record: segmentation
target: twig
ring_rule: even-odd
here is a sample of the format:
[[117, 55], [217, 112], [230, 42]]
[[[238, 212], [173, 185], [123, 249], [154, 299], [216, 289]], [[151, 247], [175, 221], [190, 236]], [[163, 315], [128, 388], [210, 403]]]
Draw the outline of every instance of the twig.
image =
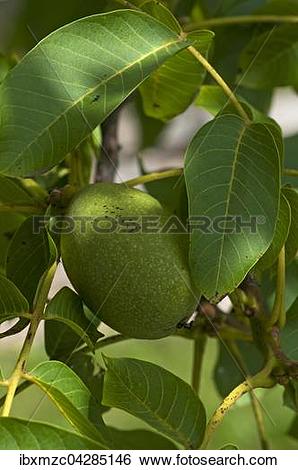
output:
[[202, 65], [205, 69], [212, 77], [218, 84], [222, 89], [236, 109], [241, 117], [242, 117], [247, 124], [250, 124], [251, 121], [249, 116], [231, 89], [223, 79], [220, 75], [198, 50], [194, 46], [189, 46], [188, 49], [192, 54]]
[[298, 16], [287, 15], [283, 16], [279, 15], [241, 15], [243, 16], [222, 17], [216, 18], [212, 18], [195, 23], [191, 24], [185, 26], [185, 31], [192, 31], [198, 28], [206, 28], [220, 26], [241, 25], [245, 24], [258, 23], [298, 23]]
[[[264, 420], [261, 406], [253, 390], [249, 390], [249, 394], [253, 411], [255, 418], [256, 423], [259, 437], [262, 449], [266, 450], [270, 449], [270, 445], [266, 435]], [[243, 371], [243, 372], [249, 378], [249, 372], [247, 369], [246, 365], [243, 360], [240, 350], [235, 342], [230, 342], [229, 344], [230, 350], [232, 353], [239, 366]]]
[[213, 435], [217, 428], [222, 422], [226, 414], [238, 400], [246, 393], [256, 388], [270, 388], [275, 385], [276, 381], [270, 375], [273, 368], [275, 364], [275, 360], [270, 360], [263, 370], [251, 378], [247, 379], [239, 385], [225, 398], [221, 404], [214, 413], [209, 422], [206, 429], [204, 441], [201, 447], [202, 449], [206, 449]]
[[8, 380], [8, 388], [2, 412], [2, 416], [5, 417], [9, 416], [13, 402], [14, 397], [19, 383], [25, 370], [26, 365], [31, 349], [47, 301], [48, 295], [56, 270], [57, 264], [54, 263], [45, 276], [34, 310], [28, 332], [25, 339], [22, 349], [20, 353], [13, 372], [11, 376]]
[[286, 319], [285, 314], [285, 298], [284, 300], [285, 294], [285, 247], [283, 247], [280, 253], [278, 258], [277, 269], [276, 288], [275, 299], [273, 307], [271, 316], [269, 320], [269, 327], [274, 327], [272, 326], [278, 325], [281, 329], [285, 324]]
[[283, 170], [284, 177], [285, 176], [287, 176], [298, 177], [298, 169], [287, 169], [287, 168]]
[[[19, 385], [16, 390], [15, 395], [15, 396], [19, 394], [28, 388], [32, 385], [32, 383], [27, 381], [25, 381]], [[0, 406], [1, 408], [4, 404], [6, 399], [6, 395], [0, 399]], [[10, 383], [6, 382], [6, 386], [10, 385], [8, 384]]]

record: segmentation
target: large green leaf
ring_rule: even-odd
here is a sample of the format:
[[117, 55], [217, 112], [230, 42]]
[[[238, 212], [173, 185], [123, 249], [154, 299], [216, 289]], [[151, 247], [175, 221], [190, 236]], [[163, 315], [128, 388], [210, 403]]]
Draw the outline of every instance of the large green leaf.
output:
[[[287, 320], [286, 325], [281, 332], [281, 346], [282, 350], [290, 359], [294, 361], [298, 361], [298, 296], [295, 301], [287, 312]], [[297, 294], [297, 288], [296, 290], [296, 296]]]
[[25, 421], [20, 419], [12, 418], [0, 418], [0, 450], [79, 450], [84, 449], [88, 450], [105, 448], [95, 441], [79, 435], [57, 427], [42, 423]]
[[0, 275], [0, 323], [19, 317], [25, 316], [29, 316], [29, 305], [26, 299], [18, 289], [11, 281], [4, 277]]
[[103, 403], [109, 406], [119, 408], [143, 420], [158, 431], [188, 448], [197, 449], [200, 445], [204, 435], [206, 420], [205, 411], [201, 402], [189, 385], [168, 371], [154, 364], [134, 359], [123, 358], [117, 359], [105, 358], [107, 369], [104, 382], [104, 388]]
[[[165, 121], [170, 119], [183, 112], [191, 104], [199, 90], [205, 76], [205, 69], [189, 51], [185, 50], [171, 58], [149, 77], [140, 88], [144, 106], [144, 110], [147, 115]], [[189, 34], [188, 39], [192, 42], [194, 47], [198, 49], [202, 55], [207, 56], [211, 45], [214, 34], [212, 32], [200, 30]]]
[[16, 285], [32, 305], [40, 279], [51, 264], [56, 256], [56, 250], [53, 242], [47, 231], [43, 225], [39, 226], [40, 219], [29, 217], [24, 222], [14, 236], [11, 242], [8, 250], [6, 267], [7, 275]]
[[286, 198], [281, 194], [279, 213], [273, 240], [269, 248], [262, 257], [256, 265], [256, 269], [265, 270], [269, 268], [274, 264], [278, 257], [280, 252], [286, 241], [288, 237], [291, 220], [291, 209], [289, 204]]
[[168, 58], [188, 45], [187, 41], [145, 13], [128, 10], [121, 10], [106, 14], [87, 17], [65, 26], [53, 33], [36, 46], [6, 77], [0, 89], [1, 113], [0, 154], [0, 172], [11, 176], [28, 175], [53, 167], [84, 140], [98, 124], [102, 121], [146, 78]]
[[112, 428], [109, 428], [110, 432], [112, 436], [114, 445], [117, 450], [123, 449], [124, 450], [130, 449], [135, 450], [178, 450], [174, 443], [163, 436], [154, 432], [149, 431], [140, 429], [136, 430], [120, 430]]
[[297, 254], [298, 250], [298, 192], [293, 189], [285, 187], [282, 191], [288, 202], [290, 206], [291, 210], [291, 222], [288, 236], [285, 247], [286, 251], [286, 260], [288, 264], [294, 259]]
[[252, 39], [243, 52], [241, 57], [240, 64], [244, 74], [240, 78], [243, 85], [255, 88], [271, 88], [279, 86], [298, 86], [298, 80], [297, 56], [298, 52], [298, 29], [296, 24], [286, 24], [274, 28], [264, 32]]
[[109, 445], [108, 443], [110, 438], [108, 431], [103, 422], [100, 414], [97, 409], [97, 404], [86, 386], [81, 380], [69, 367], [62, 363], [55, 361], [49, 361], [38, 365], [31, 373], [26, 375], [27, 380], [31, 381], [41, 388], [54, 403], [69, 422], [76, 428], [78, 432], [105, 445]]
[[218, 117], [201, 128], [192, 141], [186, 154], [185, 169], [185, 177], [189, 200], [189, 215], [194, 229], [191, 234], [190, 263], [193, 279], [198, 293], [203, 294], [209, 299], [215, 300], [234, 290], [269, 247], [273, 238], [279, 208], [280, 188], [280, 161], [281, 157], [272, 127], [268, 124], [257, 123], [247, 124], [238, 116], [226, 114]]
[[45, 320], [53, 320], [64, 323], [68, 326], [88, 345], [92, 351], [96, 342], [102, 335], [97, 330], [94, 324], [87, 319], [84, 312], [82, 300], [80, 298], [75, 292], [67, 287], [63, 287], [50, 302], [47, 307], [44, 315]]

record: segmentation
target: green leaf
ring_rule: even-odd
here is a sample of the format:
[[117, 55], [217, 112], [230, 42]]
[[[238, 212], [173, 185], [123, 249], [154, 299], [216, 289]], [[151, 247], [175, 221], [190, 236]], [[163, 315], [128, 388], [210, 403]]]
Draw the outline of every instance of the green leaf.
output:
[[[250, 25], [245, 27], [236, 25], [231, 26], [231, 25], [212, 28], [215, 33], [214, 47], [214, 51], [212, 55], [212, 65], [231, 87], [235, 88], [235, 83], [240, 83], [237, 80], [237, 75], [239, 71], [239, 57], [245, 46], [250, 42], [251, 38], [254, 34], [255, 25]], [[212, 79], [208, 77], [208, 83], [214, 83]]]
[[103, 406], [102, 403], [103, 390], [105, 370], [98, 364], [94, 356], [90, 354], [83, 353], [77, 352], [71, 356], [68, 360], [67, 365], [77, 374], [87, 387], [94, 398], [96, 400], [98, 413], [102, 414], [110, 409], [109, 407]]
[[11, 240], [18, 229], [24, 220], [25, 220], [23, 215], [12, 213], [4, 213], [4, 214], [0, 212], [0, 274], [4, 274], [5, 272], [6, 258], [9, 245]]
[[0, 275], [0, 324], [6, 321], [25, 315], [29, 315], [29, 305], [26, 299], [18, 289], [11, 281], [4, 277]]
[[[189, 215], [197, 229], [191, 232], [190, 265], [196, 290], [209, 299], [215, 300], [235, 289], [270, 246], [273, 238], [279, 208], [280, 180], [280, 155], [273, 129], [269, 124], [255, 123], [247, 125], [238, 116], [225, 114], [218, 117], [201, 128], [192, 141], [186, 154], [185, 165], [185, 177], [189, 201]], [[196, 217], [201, 221], [198, 228]]]
[[258, 262], [255, 269], [264, 270], [270, 268], [274, 264], [278, 257], [280, 252], [286, 241], [288, 237], [291, 220], [291, 209], [289, 203], [282, 193], [281, 195], [280, 204], [278, 218], [275, 231], [273, 240], [269, 248]]
[[242, 86], [237, 87], [238, 94], [242, 97], [242, 99], [261, 112], [267, 115], [269, 113], [272, 101], [273, 95], [273, 90], [269, 89], [262, 90], [246, 88]]
[[189, 385], [168, 371], [154, 364], [134, 359], [123, 358], [117, 359], [105, 358], [107, 369], [104, 382], [103, 404], [121, 409], [141, 419], [166, 436], [182, 444], [187, 448], [197, 449], [203, 440], [206, 422], [206, 417], [204, 407]]
[[45, 321], [45, 346], [46, 352], [50, 360], [58, 360], [67, 363], [73, 352], [83, 344], [82, 340], [67, 324], [56, 321]]
[[[198, 96], [195, 101], [195, 104], [199, 107], [201, 107], [213, 115], [216, 115], [225, 108], [229, 102], [229, 100], [221, 87], [214, 85], [203, 85]], [[246, 103], [258, 109], [258, 110], [267, 112], [271, 102], [272, 95], [271, 91], [256, 90], [252, 90], [241, 87], [237, 87], [237, 94], [238, 100], [242, 103]]]
[[171, 29], [179, 34], [182, 30], [180, 24], [176, 18], [167, 7], [158, 0], [145, 0], [138, 3], [142, 10], [157, 19]]
[[109, 428], [114, 443], [115, 449], [120, 450], [125, 450], [129, 449], [136, 450], [177, 450], [177, 448], [173, 442], [167, 439], [163, 436], [159, 434], [150, 431], [144, 430], [131, 430], [127, 431]]
[[200, 92], [195, 101], [196, 106], [200, 107], [204, 109], [214, 116], [218, 114], [227, 104], [229, 100], [226, 95], [223, 91], [222, 88], [216, 85], [203, 85], [200, 90]]
[[14, 418], [6, 418], [0, 417], [0, 450], [7, 450], [79, 450], [106, 449], [102, 446], [98, 442], [51, 425], [30, 421], [30, 422]]
[[154, 181], [145, 184], [146, 190], [165, 207], [172, 213], [176, 215], [182, 222], [186, 221], [188, 214], [188, 204], [187, 195], [184, 177], [180, 176], [181, 177], [172, 177]]
[[292, 422], [290, 427], [287, 433], [290, 436], [297, 440], [298, 440], [298, 416], [296, 416]]
[[[144, 82], [140, 89], [143, 100], [144, 110], [147, 115], [163, 121], [166, 121], [185, 111], [185, 110], [193, 101], [205, 77], [205, 69], [189, 51], [185, 50], [168, 60]], [[214, 36], [213, 32], [200, 30], [189, 34], [187, 39], [192, 42], [194, 47], [198, 49], [206, 58]]]
[[58, 408], [65, 417], [78, 432], [86, 436], [99, 442], [104, 446], [108, 445], [109, 437], [108, 431], [103, 422], [100, 414], [97, 409], [97, 405], [86, 386], [76, 374], [67, 366], [61, 362], [49, 361], [40, 364], [28, 374], [26, 375], [26, 379], [34, 383], [45, 392]]
[[88, 345], [91, 350], [94, 350], [94, 346], [97, 341], [102, 335], [98, 332], [96, 327], [89, 321], [85, 315], [82, 301], [78, 295], [72, 290], [67, 287], [63, 287], [50, 302], [47, 307], [45, 313], [44, 320], [53, 320], [64, 323], [68, 326]]
[[287, 24], [285, 25], [277, 26], [254, 37], [244, 50], [241, 56], [240, 63], [243, 73], [240, 79], [243, 85], [248, 87], [265, 89], [280, 86], [298, 86], [298, 69], [296, 64], [298, 51], [298, 29], [296, 24]]
[[51, 168], [82, 142], [91, 132], [102, 121], [134, 91], [136, 87], [167, 59], [190, 43], [145, 13], [128, 10], [121, 10], [106, 14], [87, 17], [65, 26], [51, 34], [32, 50], [25, 57], [7, 76], [0, 89], [1, 112], [0, 159], [0, 171], [6, 175], [23, 176]]
[[293, 410], [297, 413], [298, 411], [298, 381], [296, 380], [290, 380], [290, 381], [285, 387], [284, 396], [283, 394], [284, 405]]
[[293, 189], [285, 187], [282, 191], [288, 202], [291, 209], [291, 222], [288, 236], [285, 247], [286, 253], [286, 262], [289, 263], [294, 259], [297, 254], [298, 250], [298, 235], [297, 237], [298, 231], [298, 193]]
[[30, 305], [32, 305], [40, 279], [45, 272], [52, 263], [53, 259], [56, 255], [54, 245], [47, 231], [43, 226], [39, 231], [37, 225], [40, 220], [33, 217], [28, 217], [20, 227], [14, 236], [11, 242], [8, 250], [6, 267], [7, 277], [13, 281], [27, 299]]
[[[27, 206], [32, 207], [32, 211], [36, 205], [36, 203], [32, 195], [27, 192], [23, 184], [22, 180], [15, 178], [11, 178], [0, 175], [0, 211], [1, 209], [1, 203], [6, 204], [11, 204], [15, 206]], [[37, 211], [38, 214], [38, 207], [36, 207]]]
[[[287, 320], [286, 325], [281, 332], [281, 349], [291, 360], [296, 361], [298, 360], [298, 296], [295, 301], [292, 305], [287, 312]], [[297, 294], [297, 283], [296, 285], [296, 296]]]
[[24, 51], [29, 50], [36, 46], [36, 38], [42, 39], [48, 34], [62, 26], [80, 18], [105, 11], [124, 7], [116, 0], [84, 0], [84, 3], [80, 0], [63, 0], [63, 7], [62, 9], [60, 0], [52, 0], [48, 3], [37, 0], [27, 0], [22, 3], [22, 8], [18, 16], [10, 25], [14, 33], [10, 39], [10, 50]]
[[[298, 5], [297, 0], [270, 0], [270, 2], [263, 5], [259, 8], [257, 9], [256, 14], [266, 15], [270, 14], [283, 16], [284, 15], [298, 15]], [[262, 3], [264, 3], [264, 0], [263, 1]]]
[[227, 346], [220, 342], [217, 362], [214, 371], [214, 378], [217, 389], [219, 393], [222, 397], [226, 397], [234, 388], [244, 381], [247, 375], [254, 375], [262, 368], [263, 362], [263, 356], [254, 344], [241, 341], [237, 341], [237, 345], [243, 361], [243, 365], [245, 365], [245, 370], [238, 366], [236, 361], [233, 357]]
[[[298, 134], [297, 134], [284, 138], [285, 150], [285, 166], [286, 168], [290, 168], [298, 170], [298, 161], [297, 157], [298, 147]], [[283, 181], [286, 185], [288, 183], [293, 185], [297, 185], [297, 178], [295, 177], [285, 176], [287, 177], [283, 177]]]

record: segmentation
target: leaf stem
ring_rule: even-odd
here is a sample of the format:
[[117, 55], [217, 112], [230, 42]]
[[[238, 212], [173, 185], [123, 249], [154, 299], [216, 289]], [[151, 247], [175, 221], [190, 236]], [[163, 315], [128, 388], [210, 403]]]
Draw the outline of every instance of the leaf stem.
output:
[[[249, 390], [249, 394], [254, 415], [257, 427], [259, 438], [261, 445], [262, 450], [270, 450], [270, 445], [266, 435], [264, 420], [261, 406], [253, 390]], [[240, 351], [236, 342], [230, 341], [228, 345], [233, 356], [245, 375], [245, 376], [250, 377], [246, 366], [244, 362]]]
[[276, 290], [275, 299], [273, 307], [271, 316], [269, 322], [269, 328], [274, 327], [272, 326], [278, 325], [281, 329], [285, 324], [286, 319], [285, 306], [285, 247], [283, 247], [279, 255], [277, 265]]
[[28, 331], [22, 348], [18, 358], [13, 372], [11, 376], [8, 380], [8, 388], [2, 412], [2, 416], [5, 417], [9, 416], [18, 385], [25, 370], [26, 365], [31, 349], [47, 300], [49, 290], [51, 286], [57, 265], [55, 262], [45, 275], [42, 286], [39, 293], [39, 297], [37, 300]]
[[237, 386], [223, 401], [214, 413], [209, 421], [206, 429], [205, 436], [201, 449], [206, 449], [213, 435], [217, 428], [222, 422], [226, 414], [239, 399], [245, 394], [251, 391], [256, 388], [271, 388], [275, 384], [275, 380], [270, 377], [271, 371], [275, 364], [275, 360], [270, 360], [263, 370], [251, 378], [247, 378], [244, 382]]
[[202, 368], [204, 356], [207, 340], [207, 335], [199, 335], [194, 341], [193, 363], [192, 370], [192, 387], [196, 394], [199, 394], [200, 385], [202, 372]]
[[242, 16], [222, 17], [216, 18], [212, 18], [195, 23], [184, 26], [185, 31], [192, 31], [198, 28], [204, 28], [220, 26], [225, 26], [246, 24], [257, 23], [298, 23], [298, 16], [288, 15], [283, 16], [277, 15], [240, 15]]
[[254, 414], [258, 432], [259, 438], [261, 445], [262, 450], [270, 450], [270, 444], [266, 436], [266, 433], [264, 419], [262, 409], [260, 403], [257, 398], [253, 390], [249, 392], [253, 412]]
[[168, 171], [156, 172], [140, 176], [127, 181], [126, 182], [120, 184], [126, 185], [130, 187], [132, 187], [150, 182], [172, 177], [178, 177], [182, 175], [183, 173], [183, 168], [175, 168], [177, 169], [166, 170]]
[[[27, 381], [23, 381], [17, 388], [15, 394], [15, 396], [19, 394], [28, 388], [32, 385], [32, 383]], [[0, 399], [0, 406], [1, 408], [4, 404], [6, 399], [6, 395]], [[6, 386], [10, 385], [8, 381], [5, 381]]]
[[285, 168], [283, 171], [284, 176], [289, 176], [298, 177], [298, 169], [291, 169]]
[[189, 46], [188, 49], [192, 54], [202, 65], [223, 90], [239, 114], [244, 120], [248, 124], [250, 124], [251, 120], [243, 107], [231, 89], [216, 70], [213, 67], [197, 49], [192, 46]]

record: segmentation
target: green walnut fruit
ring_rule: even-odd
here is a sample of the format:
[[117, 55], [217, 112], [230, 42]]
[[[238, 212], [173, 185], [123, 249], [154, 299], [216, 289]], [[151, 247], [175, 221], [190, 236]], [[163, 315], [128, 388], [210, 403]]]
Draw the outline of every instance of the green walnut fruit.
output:
[[151, 227], [163, 226], [170, 216], [157, 200], [142, 191], [131, 189], [119, 184], [101, 183], [86, 188], [77, 194], [68, 208], [66, 225], [74, 225], [73, 230], [65, 231], [61, 237], [61, 245], [63, 264], [71, 282], [86, 304], [96, 316], [109, 326], [128, 337], [150, 339], [165, 337], [173, 333], [180, 322], [188, 317], [194, 312], [197, 302], [192, 290], [188, 264], [188, 238], [186, 234], [162, 233], [152, 233]]

